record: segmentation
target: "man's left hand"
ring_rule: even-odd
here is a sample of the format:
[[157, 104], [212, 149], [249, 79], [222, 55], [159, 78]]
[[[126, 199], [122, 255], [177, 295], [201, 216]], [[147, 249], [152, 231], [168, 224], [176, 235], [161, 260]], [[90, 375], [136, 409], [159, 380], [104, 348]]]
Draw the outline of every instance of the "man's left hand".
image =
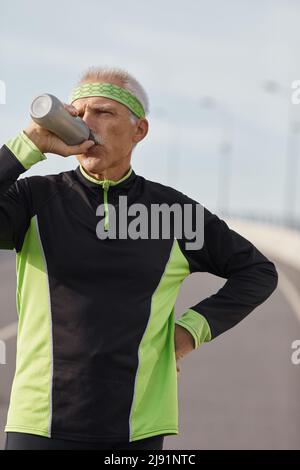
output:
[[174, 335], [175, 347], [176, 358], [177, 376], [180, 372], [180, 366], [179, 362], [183, 357], [194, 349], [195, 349], [195, 342], [193, 337], [188, 330], [183, 327], [179, 325], [175, 324], [175, 331]]

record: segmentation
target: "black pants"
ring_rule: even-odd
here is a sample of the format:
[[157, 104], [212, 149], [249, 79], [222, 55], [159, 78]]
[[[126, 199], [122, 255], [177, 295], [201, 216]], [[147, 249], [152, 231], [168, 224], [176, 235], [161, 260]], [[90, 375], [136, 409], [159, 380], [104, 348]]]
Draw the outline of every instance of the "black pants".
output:
[[101, 442], [93, 443], [49, 438], [31, 434], [15, 432], [6, 432], [6, 441], [5, 450], [163, 450], [163, 444], [164, 436], [162, 435], [155, 436], [131, 442]]

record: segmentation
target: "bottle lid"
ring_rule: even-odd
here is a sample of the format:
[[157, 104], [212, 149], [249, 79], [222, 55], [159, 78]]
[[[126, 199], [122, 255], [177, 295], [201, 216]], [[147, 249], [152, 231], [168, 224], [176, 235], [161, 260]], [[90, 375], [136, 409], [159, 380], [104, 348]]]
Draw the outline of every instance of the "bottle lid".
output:
[[31, 115], [36, 118], [43, 118], [50, 111], [52, 104], [52, 100], [50, 96], [46, 94], [42, 94], [44, 95], [40, 95], [34, 99], [31, 105]]

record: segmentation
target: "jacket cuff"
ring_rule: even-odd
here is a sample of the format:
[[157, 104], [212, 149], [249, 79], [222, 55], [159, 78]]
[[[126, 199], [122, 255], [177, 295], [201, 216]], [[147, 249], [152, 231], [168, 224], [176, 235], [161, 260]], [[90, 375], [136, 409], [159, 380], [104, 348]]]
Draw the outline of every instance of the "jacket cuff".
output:
[[194, 339], [195, 345], [195, 349], [199, 347], [202, 343], [207, 342], [211, 340], [211, 332], [210, 327], [205, 317], [200, 314], [192, 309], [188, 309], [179, 319], [175, 321], [175, 323], [185, 328], [190, 332]]
[[30, 168], [36, 163], [47, 158], [39, 149], [29, 138], [22, 130], [16, 137], [11, 139], [5, 144], [15, 156], [22, 165], [26, 170]]

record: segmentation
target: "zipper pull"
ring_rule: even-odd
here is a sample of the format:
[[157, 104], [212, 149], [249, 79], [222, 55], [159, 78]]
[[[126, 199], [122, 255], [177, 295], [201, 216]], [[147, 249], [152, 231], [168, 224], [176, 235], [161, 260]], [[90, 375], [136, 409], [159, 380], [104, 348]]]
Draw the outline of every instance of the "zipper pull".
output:
[[103, 183], [103, 189], [106, 191], [108, 191], [110, 183], [110, 181], [108, 180], [104, 180]]

